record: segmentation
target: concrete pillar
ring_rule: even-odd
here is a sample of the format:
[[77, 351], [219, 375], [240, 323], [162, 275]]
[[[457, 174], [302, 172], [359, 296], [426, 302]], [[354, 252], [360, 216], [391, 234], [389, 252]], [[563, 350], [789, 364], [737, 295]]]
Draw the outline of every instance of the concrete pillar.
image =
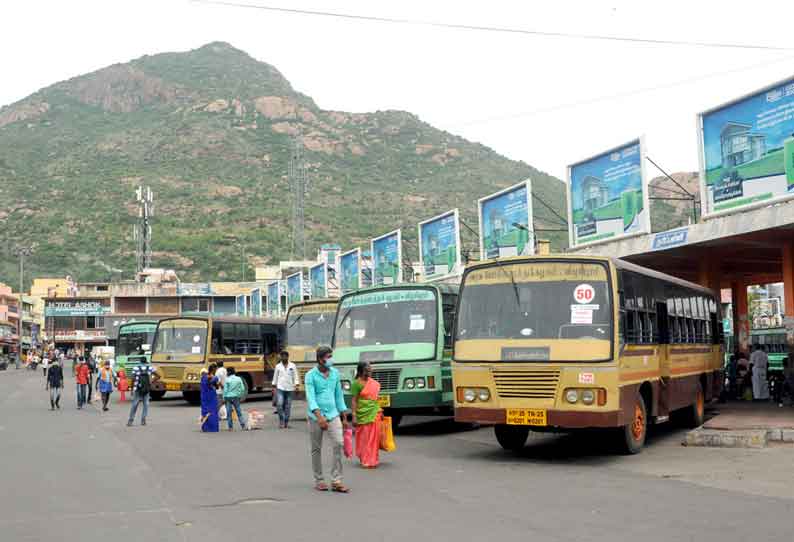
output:
[[782, 268], [784, 291], [784, 326], [786, 330], [788, 348], [790, 360], [794, 360], [794, 242], [790, 241], [781, 247], [782, 253]]
[[740, 352], [749, 357], [750, 351], [750, 323], [748, 315], [748, 301], [747, 292], [748, 284], [743, 281], [732, 283], [732, 299], [734, 314], [734, 334], [736, 346]]
[[698, 283], [705, 287], [713, 289], [719, 298], [721, 288], [722, 272], [720, 261], [718, 255], [712, 251], [704, 251], [700, 256], [698, 260]]

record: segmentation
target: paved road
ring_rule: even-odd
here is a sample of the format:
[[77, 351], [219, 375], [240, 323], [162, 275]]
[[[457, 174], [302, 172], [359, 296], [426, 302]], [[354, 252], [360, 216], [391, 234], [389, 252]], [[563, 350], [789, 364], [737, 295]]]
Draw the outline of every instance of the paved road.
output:
[[[791, 518], [794, 507], [794, 446], [755, 450], [713, 450], [680, 447], [681, 434], [673, 429], [658, 430], [644, 453], [633, 457], [610, 456], [598, 443], [567, 436], [538, 436], [519, 455], [505, 454], [496, 446], [490, 429], [462, 428], [444, 419], [410, 419], [397, 435], [398, 451], [387, 456], [379, 470], [364, 471], [346, 462], [346, 482], [354, 489], [350, 495], [322, 494], [312, 490], [305, 425], [284, 432], [272, 421], [261, 431], [201, 434], [197, 425], [198, 410], [174, 398], [153, 404], [148, 427], [125, 428], [126, 405], [113, 404], [110, 413], [74, 409], [74, 383], [68, 382], [64, 410], [49, 412], [40, 372], [0, 371], [0, 481], [0, 540], [133, 541], [217, 541], [274, 539], [294, 541], [421, 540], [664, 541], [791, 540]], [[267, 400], [247, 404], [269, 411]]]

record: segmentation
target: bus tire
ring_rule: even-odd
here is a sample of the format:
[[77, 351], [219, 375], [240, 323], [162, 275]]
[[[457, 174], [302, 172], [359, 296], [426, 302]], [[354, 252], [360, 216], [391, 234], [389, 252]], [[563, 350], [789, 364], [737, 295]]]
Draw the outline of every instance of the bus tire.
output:
[[515, 452], [523, 449], [529, 434], [529, 427], [525, 426], [513, 425], [499, 424], [494, 426], [494, 432], [498, 442], [504, 450]]
[[704, 424], [705, 402], [705, 397], [702, 384], [698, 382], [695, 395], [695, 400], [693, 404], [683, 410], [682, 415], [682, 420], [685, 427], [692, 429], [699, 427]]
[[166, 392], [165, 390], [154, 390], [150, 391], [150, 398], [155, 401], [160, 400], [165, 396]]
[[639, 453], [644, 446], [647, 434], [648, 426], [647, 408], [644, 399], [641, 394], [637, 391], [631, 413], [631, 418], [628, 424], [623, 427], [618, 434], [619, 438], [620, 451], [624, 454], [631, 455]]
[[196, 391], [183, 391], [182, 393], [184, 400], [190, 404], [195, 406], [200, 404], [201, 402], [200, 392]]

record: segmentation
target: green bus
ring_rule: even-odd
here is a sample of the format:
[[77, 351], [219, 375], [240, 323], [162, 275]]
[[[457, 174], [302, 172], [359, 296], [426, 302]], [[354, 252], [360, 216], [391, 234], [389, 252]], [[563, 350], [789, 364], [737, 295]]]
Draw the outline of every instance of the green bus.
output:
[[[151, 362], [151, 349], [158, 323], [157, 321], [137, 321], [120, 324], [115, 352], [115, 371], [123, 369], [129, 379], [133, 367], [141, 364], [144, 358], [147, 362]], [[165, 389], [152, 389], [150, 395], [152, 399], [161, 399], [165, 394]]]
[[[786, 339], [786, 331], [784, 327], [773, 327], [775, 328], [753, 329], [750, 332], [750, 352], [754, 350], [756, 345], [761, 345], [765, 347], [769, 359], [768, 368], [768, 372], [783, 370], [783, 361], [788, 355], [788, 349]], [[726, 327], [725, 342], [726, 346], [725, 350], [726, 366], [732, 352], [734, 352], [736, 346], [734, 338], [731, 332]]]
[[373, 365], [373, 376], [381, 385], [380, 401], [386, 415], [391, 416], [394, 426], [398, 425], [404, 415], [453, 415], [453, 402], [451, 368], [452, 332], [459, 286], [450, 284], [408, 284], [373, 287], [346, 294], [341, 297], [336, 314], [332, 343], [335, 367], [339, 370], [346, 399], [350, 403], [349, 392], [358, 362], [367, 361]]

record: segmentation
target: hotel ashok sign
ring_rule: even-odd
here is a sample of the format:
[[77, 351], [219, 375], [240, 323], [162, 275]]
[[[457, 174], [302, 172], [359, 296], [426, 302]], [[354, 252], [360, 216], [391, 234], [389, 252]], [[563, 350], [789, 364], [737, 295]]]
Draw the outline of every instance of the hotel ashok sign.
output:
[[45, 316], [102, 316], [110, 313], [110, 306], [102, 303], [104, 302], [97, 300], [73, 300], [71, 301], [56, 301], [48, 302], [45, 311]]

